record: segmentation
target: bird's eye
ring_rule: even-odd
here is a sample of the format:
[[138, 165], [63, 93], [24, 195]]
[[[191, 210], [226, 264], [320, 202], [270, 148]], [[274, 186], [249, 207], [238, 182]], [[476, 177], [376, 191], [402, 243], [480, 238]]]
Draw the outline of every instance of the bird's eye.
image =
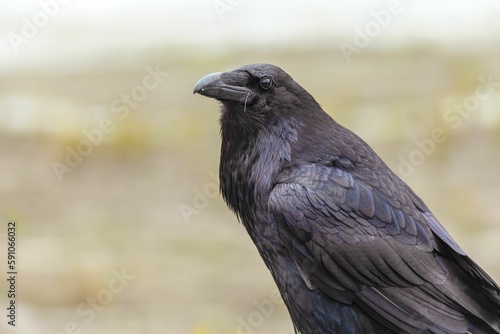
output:
[[263, 77], [260, 81], [260, 85], [263, 89], [267, 90], [271, 88], [273, 86], [273, 82], [271, 78], [269, 77]]

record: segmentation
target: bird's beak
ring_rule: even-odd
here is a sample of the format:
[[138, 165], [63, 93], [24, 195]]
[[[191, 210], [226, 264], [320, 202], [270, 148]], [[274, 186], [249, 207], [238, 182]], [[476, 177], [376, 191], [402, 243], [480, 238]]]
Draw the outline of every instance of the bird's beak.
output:
[[[195, 85], [193, 93], [196, 93], [219, 100], [227, 100], [241, 103], [245, 103], [252, 94], [251, 90], [244, 86], [239, 86], [235, 84], [241, 82], [238, 77], [240, 74], [229, 72], [225, 73], [221, 72], [209, 74], [199, 80]], [[242, 83], [246, 83], [245, 79]]]

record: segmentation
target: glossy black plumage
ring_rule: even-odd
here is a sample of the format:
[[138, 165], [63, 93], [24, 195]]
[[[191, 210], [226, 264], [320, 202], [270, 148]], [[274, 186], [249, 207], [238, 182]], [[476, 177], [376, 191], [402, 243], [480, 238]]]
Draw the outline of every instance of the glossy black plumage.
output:
[[221, 192], [226, 202], [243, 223], [276, 282], [290, 313], [296, 331], [305, 334], [348, 333], [500, 333], [500, 290], [493, 280], [465, 254], [413, 191], [391, 171], [363, 140], [337, 123], [323, 111], [314, 98], [278, 67], [265, 64], [255, 64], [241, 67], [230, 72], [212, 74], [201, 79], [195, 87], [195, 92], [219, 100], [221, 104], [221, 132], [222, 140], [220, 170]]

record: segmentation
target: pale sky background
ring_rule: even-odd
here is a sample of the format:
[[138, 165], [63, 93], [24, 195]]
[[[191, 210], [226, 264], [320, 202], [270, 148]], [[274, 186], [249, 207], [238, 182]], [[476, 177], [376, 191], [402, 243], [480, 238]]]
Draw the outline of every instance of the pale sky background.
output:
[[[8, 33], [21, 34], [24, 19], [30, 20], [41, 8], [39, 3], [52, 2], [56, 0], [24, 0], [18, 1], [0, 0], [0, 72], [22, 71], [40, 67], [49, 69], [54, 66], [71, 68], [76, 62], [89, 61], [110, 52], [123, 51], [125, 59], [128, 51], [164, 47], [201, 47], [234, 48], [238, 44], [249, 44], [261, 46], [297, 43], [319, 43], [337, 49], [342, 41], [352, 43], [356, 27], [363, 28], [372, 18], [369, 13], [387, 8], [389, 1], [368, 0], [346, 1], [321, 0], [309, 1], [220, 0], [65, 0], [68, 4], [60, 5], [60, 9], [28, 44], [22, 45], [17, 54], [9, 43]], [[470, 52], [500, 44], [500, 1], [473, 1], [469, 0], [447, 1], [423, 0], [417, 1], [401, 0], [402, 12], [391, 17], [391, 22], [370, 45], [371, 48], [382, 48], [396, 45], [428, 42], [449, 47], [458, 47]], [[224, 13], [222, 20], [213, 6], [216, 2], [234, 4], [233, 9]]]

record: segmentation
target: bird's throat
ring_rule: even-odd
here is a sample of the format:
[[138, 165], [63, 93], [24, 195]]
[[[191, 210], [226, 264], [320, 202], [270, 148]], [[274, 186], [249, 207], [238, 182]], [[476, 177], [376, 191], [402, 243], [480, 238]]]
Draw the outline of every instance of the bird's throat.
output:
[[242, 221], [254, 221], [253, 213], [259, 210], [267, 210], [267, 208], [258, 208], [259, 203], [267, 203], [267, 199], [275, 184], [277, 178], [285, 163], [291, 160], [291, 143], [297, 140], [297, 134], [294, 128], [283, 122], [272, 127], [264, 128], [254, 135], [246, 137], [242, 136], [242, 129], [230, 129], [223, 124], [221, 133], [222, 137], [221, 156], [219, 172], [221, 193], [228, 206], [233, 210]]

